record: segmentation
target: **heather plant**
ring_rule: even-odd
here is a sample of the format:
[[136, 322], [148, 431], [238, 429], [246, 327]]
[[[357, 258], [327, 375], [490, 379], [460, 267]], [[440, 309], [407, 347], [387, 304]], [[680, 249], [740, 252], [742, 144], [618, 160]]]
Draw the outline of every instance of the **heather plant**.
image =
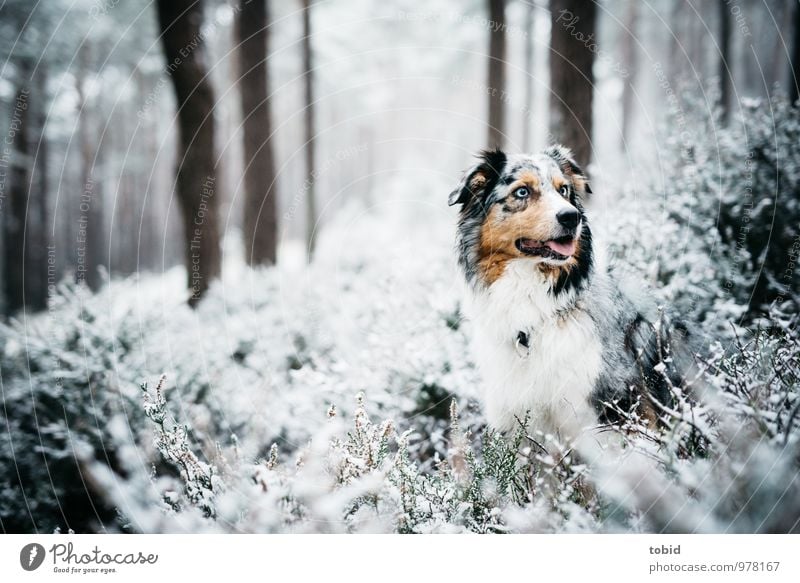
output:
[[612, 241], [612, 250], [625, 264], [635, 266], [638, 273], [649, 274], [663, 301], [690, 322], [700, 324], [705, 332], [717, 338], [731, 336], [732, 326], [768, 326], [770, 310], [774, 307], [784, 313], [796, 313], [800, 307], [800, 280], [797, 276], [797, 258], [800, 251], [800, 153], [796, 146], [800, 137], [800, 119], [796, 108], [785, 97], [776, 96], [769, 100], [743, 100], [737, 118], [723, 125], [717, 110], [708, 114], [688, 96], [683, 101], [684, 126], [671, 119], [666, 127], [687, 127], [690, 143], [679, 132], [665, 133], [660, 152], [660, 181], [645, 186], [657, 196], [635, 198], [629, 191], [624, 204], [635, 206], [639, 212], [618, 214], [612, 218], [612, 231], [621, 235]]

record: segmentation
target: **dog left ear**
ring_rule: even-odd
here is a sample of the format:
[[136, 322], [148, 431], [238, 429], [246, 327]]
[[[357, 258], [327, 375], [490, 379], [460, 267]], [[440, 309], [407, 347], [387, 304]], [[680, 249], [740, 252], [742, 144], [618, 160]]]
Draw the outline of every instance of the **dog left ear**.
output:
[[587, 175], [573, 159], [573, 155], [570, 149], [561, 145], [555, 145], [545, 150], [545, 154], [551, 157], [558, 165], [564, 174], [570, 177], [577, 192], [583, 198], [592, 193], [591, 187]]
[[479, 155], [481, 162], [465, 173], [457, 188], [450, 193], [448, 199], [448, 206], [467, 203], [471, 198], [485, 194], [490, 183], [494, 182], [502, 171], [507, 159], [506, 154], [499, 149], [483, 151]]

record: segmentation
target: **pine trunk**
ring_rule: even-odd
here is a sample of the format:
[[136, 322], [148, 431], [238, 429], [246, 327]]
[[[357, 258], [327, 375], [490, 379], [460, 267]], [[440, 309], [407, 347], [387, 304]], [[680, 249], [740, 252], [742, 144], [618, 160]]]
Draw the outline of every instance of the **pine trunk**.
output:
[[315, 195], [315, 161], [314, 157], [315, 137], [315, 110], [313, 86], [313, 66], [311, 44], [310, 0], [303, 0], [303, 41], [302, 45], [305, 86], [305, 109], [304, 113], [305, 121], [305, 154], [307, 189], [306, 244], [308, 261], [311, 262], [313, 256], [315, 244], [315, 233], [317, 226], [317, 209]]
[[28, 313], [46, 308], [48, 289], [48, 241], [46, 225], [47, 218], [46, 167], [47, 142], [44, 135], [45, 89], [44, 68], [34, 73], [32, 60], [22, 58], [19, 62], [19, 80], [14, 100], [11, 105], [11, 119], [6, 135], [7, 148], [0, 152], [0, 170], [5, 176], [6, 191], [0, 201], [0, 214], [3, 230], [3, 284], [5, 312], [9, 315], [23, 309]]
[[505, 0], [488, 0], [490, 32], [488, 67], [488, 136], [487, 141], [490, 148], [503, 146], [505, 142], [505, 70], [506, 48], [505, 19]]
[[720, 56], [719, 67], [721, 120], [724, 125], [728, 122], [730, 110], [730, 100], [732, 89], [731, 71], [729, 71], [729, 67], [734, 67], [730, 57], [731, 27], [731, 14], [726, 0], [718, 0], [720, 35]]
[[524, 85], [523, 128], [522, 144], [525, 151], [528, 152], [532, 149], [532, 125], [531, 112], [533, 108], [533, 74], [535, 51], [535, 45], [534, 41], [535, 33], [534, 29], [535, 25], [535, 17], [536, 5], [531, 2], [527, 7], [525, 25], [525, 56]]
[[203, 36], [201, 32], [203, 20], [203, 3], [196, 0], [158, 0], [158, 14], [162, 41], [178, 108], [179, 139], [177, 173], [177, 193], [180, 204], [184, 230], [185, 260], [191, 292], [189, 303], [193, 306], [201, 299], [211, 283], [221, 273], [221, 259], [215, 155], [213, 109], [214, 97], [207, 74]]
[[590, 48], [598, 43], [595, 38], [596, 2], [576, 2], [569, 0], [551, 0], [551, 15], [552, 19], [550, 65], [551, 86], [550, 109], [550, 132], [554, 140], [571, 148], [578, 164], [585, 165], [591, 161], [592, 155], [593, 96], [594, 80], [593, 69], [594, 53]]
[[800, 4], [796, 3], [793, 10], [792, 51], [789, 70], [789, 95], [791, 104], [795, 104], [800, 96]]
[[87, 41], [80, 50], [79, 57], [78, 78], [76, 79], [78, 127], [78, 131], [81, 159], [81, 178], [82, 190], [79, 202], [80, 217], [79, 222], [82, 231], [85, 235], [77, 242], [79, 250], [79, 268], [77, 272], [78, 280], [83, 281], [93, 290], [98, 290], [102, 282], [99, 269], [102, 264], [105, 250], [102, 199], [100, 187], [94, 176], [98, 141], [92, 137], [90, 118], [91, 109], [88, 103], [85, 87], [89, 73], [90, 49]]
[[638, 0], [629, 0], [626, 22], [626, 29], [623, 33], [622, 59], [624, 64], [625, 74], [622, 98], [622, 134], [623, 148], [627, 148], [633, 120], [635, 84], [638, 66], [638, 51], [636, 45], [637, 36], [636, 32], [638, 20]]
[[239, 83], [244, 131], [244, 183], [245, 187], [244, 218], [245, 252], [249, 265], [271, 265], [277, 262], [277, 201], [276, 174], [270, 141], [271, 129], [268, 96], [268, 78], [266, 65], [268, 41], [268, 13], [266, 0], [240, 0], [237, 22], [238, 52], [240, 75]]
[[[4, 269], [3, 279], [5, 296], [5, 312], [10, 315], [23, 308], [26, 304], [25, 268], [26, 258], [25, 232], [29, 190], [31, 157], [29, 136], [28, 138], [30, 88], [24, 84], [18, 88], [12, 105], [13, 109], [9, 134], [11, 141], [10, 157], [3, 153], [3, 166], [8, 167], [8, 195], [2, 212], [5, 218], [3, 231]], [[27, 67], [23, 67], [23, 77]]]

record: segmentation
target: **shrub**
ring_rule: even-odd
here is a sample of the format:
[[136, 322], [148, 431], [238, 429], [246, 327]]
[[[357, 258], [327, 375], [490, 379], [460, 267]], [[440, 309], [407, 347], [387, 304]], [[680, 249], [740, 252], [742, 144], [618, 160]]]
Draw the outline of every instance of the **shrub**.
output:
[[800, 309], [800, 283], [795, 273], [800, 244], [800, 152], [796, 146], [800, 138], [800, 114], [785, 98], [776, 97], [769, 101], [743, 100], [740, 118], [724, 128], [718, 116], [694, 119], [696, 130], [694, 143], [687, 149], [685, 144], [671, 143], [666, 156], [665, 204], [671, 218], [689, 230], [678, 249], [689, 249], [699, 245], [716, 265], [715, 282], [726, 296], [743, 308], [743, 324], [752, 324], [766, 317], [773, 303], [784, 312], [793, 313]]

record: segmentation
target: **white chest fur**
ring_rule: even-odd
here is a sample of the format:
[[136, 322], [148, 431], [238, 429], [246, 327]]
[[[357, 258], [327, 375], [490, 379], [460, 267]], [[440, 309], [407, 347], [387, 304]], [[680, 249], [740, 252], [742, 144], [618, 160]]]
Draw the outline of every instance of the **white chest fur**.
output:
[[[574, 302], [574, 296], [553, 298], [540, 275], [529, 260], [511, 262], [501, 277], [488, 289], [474, 292], [467, 309], [474, 326], [473, 350], [484, 380], [484, 403], [489, 424], [506, 432], [517, 427], [517, 418], [523, 419], [529, 411], [531, 429], [575, 438], [584, 428], [596, 424], [596, 415], [590, 401], [590, 396], [601, 370], [601, 346], [594, 323], [588, 314], [578, 308], [568, 309]], [[527, 355], [514, 345], [519, 331], [528, 333], [529, 351]]]

